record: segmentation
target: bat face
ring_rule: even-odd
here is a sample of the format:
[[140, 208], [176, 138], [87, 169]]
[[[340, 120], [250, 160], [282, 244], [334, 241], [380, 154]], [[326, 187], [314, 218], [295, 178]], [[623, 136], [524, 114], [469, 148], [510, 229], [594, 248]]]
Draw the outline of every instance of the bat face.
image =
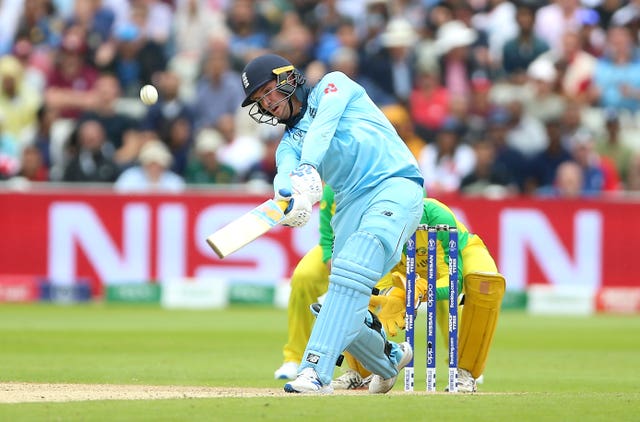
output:
[[288, 202], [284, 201], [277, 201], [270, 199], [210, 235], [206, 240], [209, 245], [221, 259], [245, 246], [262, 235], [281, 222], [284, 217], [284, 210], [288, 206]]

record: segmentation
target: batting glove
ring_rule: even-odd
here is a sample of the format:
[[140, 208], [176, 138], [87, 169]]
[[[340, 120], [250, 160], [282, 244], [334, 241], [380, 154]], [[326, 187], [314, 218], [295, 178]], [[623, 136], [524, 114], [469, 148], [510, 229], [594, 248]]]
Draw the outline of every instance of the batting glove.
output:
[[289, 205], [285, 210], [285, 216], [281, 223], [283, 225], [291, 227], [300, 227], [305, 225], [310, 219], [312, 211], [312, 206], [309, 200], [305, 195], [295, 194], [292, 195], [288, 189], [280, 189], [275, 196], [275, 201], [288, 201]]
[[300, 194], [304, 195], [308, 198], [312, 205], [320, 201], [322, 197], [323, 189], [321, 177], [315, 168], [308, 164], [302, 164], [290, 173], [291, 185], [295, 194]]

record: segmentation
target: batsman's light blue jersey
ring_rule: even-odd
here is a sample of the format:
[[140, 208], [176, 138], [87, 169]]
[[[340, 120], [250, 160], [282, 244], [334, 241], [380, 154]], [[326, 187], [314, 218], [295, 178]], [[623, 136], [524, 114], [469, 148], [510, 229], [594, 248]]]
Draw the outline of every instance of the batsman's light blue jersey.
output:
[[367, 95], [365, 89], [340, 72], [332, 72], [323, 77], [310, 93], [303, 116], [294, 127], [287, 128], [276, 153], [278, 173], [274, 181], [274, 189], [290, 188], [289, 173], [300, 164], [310, 164], [316, 168], [324, 181], [332, 187], [336, 194], [336, 201], [339, 205], [344, 197], [357, 196], [392, 176], [410, 179], [423, 186], [423, 179], [416, 160], [385, 116]]

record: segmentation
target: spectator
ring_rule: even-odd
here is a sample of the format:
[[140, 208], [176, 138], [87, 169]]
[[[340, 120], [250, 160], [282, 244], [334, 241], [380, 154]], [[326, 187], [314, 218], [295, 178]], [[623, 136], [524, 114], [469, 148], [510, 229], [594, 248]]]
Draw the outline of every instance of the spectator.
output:
[[213, 128], [218, 120], [224, 115], [236, 113], [244, 97], [244, 93], [241, 83], [240, 75], [229, 68], [229, 54], [224, 45], [224, 49], [218, 48], [210, 50], [204, 62], [202, 74], [196, 85], [196, 99], [193, 107], [195, 114], [195, 130], [199, 131], [203, 128]]
[[63, 181], [68, 182], [114, 182], [118, 176], [119, 172], [118, 166], [113, 159], [113, 147], [109, 144], [103, 127], [98, 121], [92, 120], [86, 120], [78, 125], [77, 132], [77, 151], [72, 159], [67, 165], [64, 170]]
[[53, 165], [51, 138], [51, 132], [54, 121], [56, 120], [58, 116], [55, 110], [42, 105], [37, 112], [37, 121], [35, 133], [31, 143], [39, 149], [45, 166], [49, 168]]
[[566, 30], [579, 32], [581, 23], [580, 20], [580, 0], [554, 0], [537, 10], [535, 18], [535, 34], [545, 40], [553, 52], [557, 52], [561, 51], [561, 39]]
[[[96, 54], [96, 63], [101, 70], [114, 74], [119, 79], [123, 94], [127, 97], [137, 98], [140, 89], [143, 85], [153, 83], [155, 74], [166, 69], [167, 61], [162, 46], [156, 42], [147, 38], [139, 25], [144, 24], [129, 22], [115, 30], [114, 37], [108, 42], [102, 45]], [[138, 5], [132, 12], [143, 13]], [[145, 21], [143, 16], [137, 19]]]
[[529, 166], [529, 176], [526, 181], [525, 192], [532, 193], [539, 189], [550, 189], [555, 181], [557, 169], [562, 162], [572, 160], [571, 153], [567, 150], [563, 144], [561, 122], [559, 119], [552, 119], [545, 122], [546, 130], [549, 143], [546, 149], [536, 154], [530, 159]]
[[3, 124], [4, 117], [0, 113], [0, 180], [5, 180], [15, 175], [19, 171], [20, 165], [20, 152], [18, 146], [18, 141], [9, 134], [4, 131]]
[[[331, 71], [341, 71], [358, 83], [363, 86], [374, 103], [380, 107], [382, 107], [396, 102], [394, 97], [381, 88], [375, 81], [368, 76], [359, 71], [359, 63], [357, 51], [348, 47], [342, 47], [334, 52], [330, 59]], [[327, 73], [325, 71], [322, 76]]]
[[181, 99], [179, 95], [181, 82], [177, 73], [170, 71], [165, 71], [157, 75], [157, 86], [159, 90], [159, 99], [157, 103], [148, 108], [146, 113], [141, 122], [140, 127], [143, 139], [159, 138], [167, 145], [173, 157], [173, 165], [172, 170], [180, 174], [184, 173], [190, 150], [193, 144], [193, 139], [195, 115], [191, 106]]
[[86, 43], [77, 32], [69, 32], [63, 37], [61, 49], [57, 54], [55, 67], [49, 77], [45, 94], [45, 101], [48, 107], [58, 109], [60, 117], [77, 119], [82, 112], [92, 106], [92, 98], [86, 94], [92, 90], [98, 76], [97, 70], [89, 64], [86, 58]]
[[607, 110], [605, 113], [606, 128], [603, 140], [597, 144], [596, 150], [602, 157], [606, 157], [613, 162], [620, 177], [623, 182], [628, 180], [629, 170], [633, 153], [632, 149], [621, 142], [619, 114], [613, 110]]
[[129, 168], [122, 173], [115, 182], [114, 189], [121, 192], [180, 192], [184, 190], [185, 186], [184, 180], [178, 175], [168, 170], [171, 165], [172, 157], [169, 151], [162, 141], [158, 140], [148, 140], [142, 147], [138, 157], [139, 165], [134, 166]]
[[247, 133], [243, 134], [238, 131], [236, 121], [237, 117], [232, 114], [224, 114], [218, 121], [215, 128], [222, 134], [224, 141], [223, 145], [218, 149], [218, 157], [221, 162], [232, 167], [239, 176], [240, 179], [243, 179], [247, 170], [262, 158], [264, 151], [264, 146], [256, 136]]
[[480, 134], [472, 145], [475, 156], [475, 165], [470, 173], [463, 177], [460, 183], [460, 191], [467, 195], [477, 195], [498, 196], [513, 195], [518, 193], [518, 187], [516, 182], [509, 170], [503, 162], [496, 161], [496, 147], [491, 139], [484, 134]]
[[383, 48], [375, 54], [366, 56], [364, 60], [363, 72], [368, 76], [389, 95], [400, 103], [407, 104], [413, 87], [414, 71], [416, 59], [413, 47], [417, 39], [417, 34], [409, 22], [403, 19], [396, 18], [389, 21], [384, 33], [380, 34], [380, 43]]
[[235, 62], [243, 65], [256, 55], [266, 50], [269, 46], [269, 36], [267, 30], [267, 24], [265, 20], [257, 11], [252, 0], [231, 0], [227, 12], [227, 19], [226, 23], [231, 32], [231, 36], [229, 42], [229, 51], [233, 56]]
[[140, 135], [137, 129], [138, 121], [129, 115], [117, 110], [117, 105], [122, 93], [119, 81], [113, 74], [103, 74], [97, 80], [92, 91], [94, 97], [93, 106], [79, 116], [79, 122], [90, 120], [98, 121], [105, 130], [107, 138], [115, 149], [114, 160], [121, 166], [126, 166], [135, 161], [140, 147]]
[[571, 140], [571, 153], [574, 161], [581, 167], [584, 181], [584, 191], [589, 194], [595, 195], [607, 191], [617, 191], [620, 187], [620, 180], [614, 163], [610, 160], [599, 155], [595, 148], [595, 137], [589, 130], [583, 129], [574, 134]]
[[275, 127], [264, 125], [260, 128], [259, 135], [264, 147], [264, 152], [262, 158], [248, 169], [245, 177], [245, 181], [253, 185], [261, 184], [271, 185], [277, 173], [276, 158], [275, 152], [283, 135], [283, 131], [281, 127]]
[[23, 75], [24, 69], [20, 62], [12, 55], [0, 57], [0, 112], [4, 117], [3, 127], [6, 132], [23, 145], [32, 137], [35, 130], [37, 111], [42, 99], [39, 93], [26, 83], [23, 79]]
[[519, 191], [522, 192], [524, 188], [524, 182], [528, 175], [528, 169], [527, 162], [523, 154], [518, 150], [510, 146], [507, 142], [507, 135], [512, 123], [512, 119], [508, 110], [501, 108], [496, 108], [490, 114], [487, 123], [488, 135], [494, 144], [496, 149], [496, 162], [505, 167], [516, 181]]
[[455, 192], [459, 191], [461, 180], [472, 171], [475, 165], [475, 154], [470, 146], [460, 141], [458, 123], [450, 119], [445, 124], [436, 136], [435, 142], [429, 143], [422, 149], [418, 162], [425, 181], [426, 192], [431, 196], [448, 192]]
[[544, 186], [537, 191], [537, 195], [542, 196], [562, 198], [579, 198], [585, 196], [592, 196], [593, 192], [586, 191], [584, 188], [584, 176], [581, 168], [575, 161], [566, 161], [559, 165], [554, 181], [553, 186]]
[[507, 104], [507, 108], [511, 119], [511, 126], [508, 131], [507, 136], [507, 143], [525, 156], [529, 157], [545, 149], [548, 144], [548, 141], [545, 128], [541, 121], [527, 113], [521, 99], [514, 99]]
[[475, 73], [480, 70], [470, 48], [477, 38], [477, 32], [460, 21], [454, 20], [445, 23], [438, 29], [435, 43], [435, 47], [439, 55], [440, 82], [447, 90], [452, 99], [460, 98], [463, 101], [467, 102], [470, 97], [472, 88], [471, 84]]
[[563, 36], [562, 43], [562, 51], [555, 62], [557, 68], [561, 69], [561, 87], [562, 94], [570, 100], [576, 101], [585, 104], [591, 101], [587, 94], [588, 94], [592, 80], [593, 74], [597, 61], [595, 57], [584, 50], [580, 36], [577, 32], [570, 31], [566, 31]]
[[531, 96], [527, 98], [525, 105], [525, 110], [526, 114], [543, 122], [547, 120], [558, 118], [563, 112], [566, 106], [566, 102], [563, 96], [557, 93], [555, 89], [557, 82], [557, 72], [553, 63], [550, 59], [543, 56], [533, 61], [529, 66], [526, 73], [527, 81], [527, 85], [531, 92]]
[[450, 113], [450, 98], [449, 91], [440, 82], [440, 76], [437, 65], [423, 65], [418, 68], [418, 73], [416, 85], [411, 94], [409, 102], [409, 108], [412, 120], [415, 122], [417, 134], [426, 139], [434, 139], [436, 133], [440, 130]]
[[22, 151], [20, 170], [17, 176], [33, 182], [45, 182], [49, 180], [48, 173], [48, 169], [44, 161], [41, 151], [34, 145], [26, 145]]
[[426, 146], [426, 141], [416, 134], [414, 126], [407, 109], [403, 106], [399, 104], [394, 104], [392, 105], [386, 106], [381, 109], [387, 118], [394, 127], [400, 137], [405, 143], [416, 159], [418, 159], [422, 150]]
[[24, 0], [8, 0], [0, 2], [0, 56], [7, 54], [11, 51], [11, 47], [18, 31], [20, 19], [24, 6]]
[[525, 3], [521, 3], [517, 5], [516, 20], [519, 30], [518, 35], [505, 43], [502, 50], [502, 58], [501, 62], [504, 71], [511, 80], [517, 83], [523, 82], [526, 72], [529, 67], [540, 55], [549, 50], [549, 46], [546, 41], [539, 37], [534, 33], [535, 11], [533, 7]]
[[483, 13], [478, 13], [471, 19], [472, 27], [480, 31], [485, 31], [487, 35], [489, 52], [492, 61], [498, 68], [502, 66], [503, 47], [507, 41], [518, 35], [518, 26], [515, 18], [516, 14], [516, 8], [512, 1], [500, 0], [492, 0], [487, 2], [487, 11]]
[[190, 184], [228, 184], [237, 181], [236, 173], [233, 168], [220, 162], [217, 157], [218, 148], [222, 145], [224, 141], [221, 134], [216, 129], [203, 129], [197, 134], [193, 156], [189, 160], [185, 175], [186, 182]]
[[620, 110], [625, 109], [634, 112], [640, 110], [640, 64], [636, 59], [634, 51], [634, 42], [628, 29], [623, 27], [613, 27], [608, 30], [606, 55], [598, 60], [594, 73], [591, 93], [591, 97], [600, 107]]
[[640, 153], [634, 153], [630, 158], [629, 171], [628, 169], [627, 177], [625, 181], [627, 190], [634, 192], [640, 192]]

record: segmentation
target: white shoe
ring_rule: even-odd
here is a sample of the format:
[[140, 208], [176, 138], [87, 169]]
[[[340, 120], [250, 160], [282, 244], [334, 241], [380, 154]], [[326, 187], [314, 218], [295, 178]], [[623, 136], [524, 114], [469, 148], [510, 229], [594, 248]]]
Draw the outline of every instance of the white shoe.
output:
[[[459, 368], [458, 371], [458, 378], [457, 382], [458, 392], [465, 393], [472, 393], [477, 392], [477, 384], [476, 379], [474, 379], [472, 375], [469, 371], [465, 369]], [[446, 393], [448, 390], [448, 386], [445, 389]]]
[[[376, 394], [384, 394], [392, 389], [397, 379], [397, 375], [388, 379], [384, 379], [378, 375], [373, 375], [373, 376], [369, 385], [369, 393]], [[403, 355], [398, 364], [397, 367], [398, 372], [406, 366], [411, 360], [413, 356], [412, 348], [408, 342], [399, 343], [400, 348], [403, 350]]]
[[298, 365], [294, 362], [285, 362], [275, 371], [274, 375], [275, 379], [283, 379], [292, 380], [296, 378], [298, 369]]
[[329, 385], [323, 385], [319, 379], [315, 370], [310, 367], [306, 367], [297, 375], [296, 379], [284, 385], [284, 391], [290, 393], [299, 393], [322, 394], [329, 394], [333, 393], [333, 388]]
[[467, 393], [472, 393], [477, 391], [476, 381], [468, 370], [460, 368], [458, 370], [458, 379], [457, 384], [458, 388], [458, 392]]
[[335, 390], [350, 390], [367, 388], [372, 378], [372, 375], [364, 378], [357, 372], [353, 370], [349, 369], [341, 376], [331, 382], [331, 387]]

